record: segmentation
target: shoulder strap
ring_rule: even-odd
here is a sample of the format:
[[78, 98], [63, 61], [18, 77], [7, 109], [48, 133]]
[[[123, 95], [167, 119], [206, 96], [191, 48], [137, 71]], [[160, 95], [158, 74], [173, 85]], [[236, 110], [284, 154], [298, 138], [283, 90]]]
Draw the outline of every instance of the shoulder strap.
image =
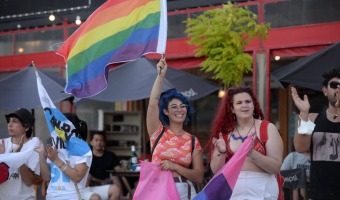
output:
[[269, 122], [269, 121], [264, 120], [261, 122], [260, 129], [260, 139], [263, 143], [267, 143], [266, 142], [268, 139], [268, 134], [267, 129]]
[[152, 149], [151, 154], [151, 159], [153, 154], [153, 153], [155, 149], [155, 148], [157, 145], [164, 132], [165, 128], [164, 125], [161, 132], [162, 133], [160, 133], [155, 142]]
[[193, 153], [195, 146], [195, 137], [196, 136], [192, 135], [192, 148], [191, 155]]
[[[191, 139], [192, 148], [191, 153], [192, 155], [195, 147], [195, 136], [194, 135], [190, 135], [192, 136], [192, 141]], [[192, 169], [192, 161], [189, 166], [190, 169]]]

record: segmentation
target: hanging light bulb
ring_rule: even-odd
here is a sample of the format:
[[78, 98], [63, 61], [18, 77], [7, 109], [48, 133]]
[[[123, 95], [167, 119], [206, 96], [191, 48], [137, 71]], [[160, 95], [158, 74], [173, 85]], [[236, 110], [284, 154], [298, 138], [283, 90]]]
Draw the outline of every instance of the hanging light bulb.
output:
[[55, 17], [52, 13], [49, 17], [50, 22], [51, 21], [54, 21], [55, 19]]
[[275, 60], [277, 61], [280, 60], [280, 56], [275, 56]]
[[80, 16], [76, 16], [76, 21], [74, 22], [78, 25], [80, 25], [82, 22], [80, 18]]

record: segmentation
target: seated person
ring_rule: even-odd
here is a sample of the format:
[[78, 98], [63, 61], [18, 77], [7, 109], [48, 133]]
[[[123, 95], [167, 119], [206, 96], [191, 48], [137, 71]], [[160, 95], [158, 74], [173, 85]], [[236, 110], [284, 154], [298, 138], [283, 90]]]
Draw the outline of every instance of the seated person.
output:
[[108, 170], [120, 170], [121, 168], [119, 158], [113, 153], [109, 151], [105, 150], [106, 137], [104, 132], [97, 131], [92, 133], [90, 137], [90, 144], [92, 148], [93, 158], [90, 170], [90, 173], [88, 177], [87, 185], [85, 195], [85, 200], [89, 199], [94, 200], [101, 199], [118, 200], [121, 194], [121, 184], [118, 177], [113, 177], [111, 182], [110, 173], [105, 172]]
[[[290, 153], [289, 153], [282, 163], [281, 170], [287, 170], [299, 168], [303, 168], [307, 170], [306, 171], [307, 182], [309, 181], [310, 171], [310, 152], [300, 153], [299, 153], [295, 151]], [[300, 195], [304, 198], [302, 199], [306, 199], [305, 194], [305, 188], [294, 188], [292, 192], [293, 192], [293, 199], [291, 200], [297, 200], [301, 199], [299, 197]]]

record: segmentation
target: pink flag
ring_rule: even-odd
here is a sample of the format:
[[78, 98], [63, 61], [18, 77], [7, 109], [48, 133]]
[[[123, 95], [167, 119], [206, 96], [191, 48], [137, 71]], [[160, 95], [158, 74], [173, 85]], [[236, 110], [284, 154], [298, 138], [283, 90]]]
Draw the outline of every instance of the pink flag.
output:
[[252, 142], [251, 136], [248, 138], [237, 151], [234, 155], [214, 176], [210, 181], [203, 189], [193, 200], [226, 200], [230, 199], [231, 195], [243, 165], [246, 158], [250, 149]]

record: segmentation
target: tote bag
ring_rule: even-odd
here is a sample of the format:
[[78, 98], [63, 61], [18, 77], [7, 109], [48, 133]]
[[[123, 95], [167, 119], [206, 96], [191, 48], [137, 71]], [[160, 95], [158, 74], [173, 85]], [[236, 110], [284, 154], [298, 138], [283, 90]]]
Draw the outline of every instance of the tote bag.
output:
[[157, 165], [157, 163], [141, 161], [141, 168], [139, 181], [135, 192], [132, 200], [149, 200], [153, 199], [168, 200], [180, 200], [174, 180], [171, 171], [162, 171]]

